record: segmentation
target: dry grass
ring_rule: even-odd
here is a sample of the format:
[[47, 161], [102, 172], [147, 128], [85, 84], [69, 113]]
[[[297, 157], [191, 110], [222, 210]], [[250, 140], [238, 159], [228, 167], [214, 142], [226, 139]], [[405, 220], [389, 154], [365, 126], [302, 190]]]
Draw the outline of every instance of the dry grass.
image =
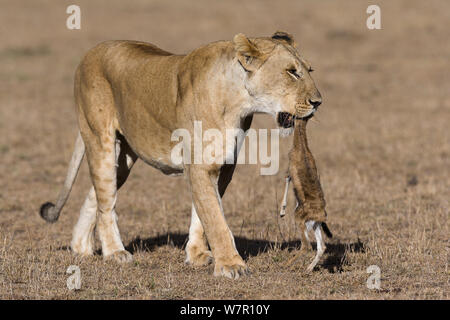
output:
[[[65, 28], [65, 3], [52, 1], [2, 1], [0, 16], [0, 182], [0, 299], [136, 299], [222, 298], [245, 299], [449, 299], [449, 257], [450, 131], [449, 62], [450, 51], [448, 21], [449, 1], [380, 1], [383, 31], [370, 31], [365, 28], [367, 1], [260, 1], [230, 2], [190, 1], [79, 1], [82, 9], [82, 31], [70, 31]], [[309, 126], [311, 148], [316, 157], [327, 201], [331, 228], [335, 236], [318, 268], [310, 275], [302, 273], [309, 256], [292, 271], [283, 265], [300, 245], [291, 214], [281, 220], [277, 215], [290, 139], [281, 141], [282, 166], [277, 176], [259, 176], [257, 166], [239, 167], [223, 201], [227, 220], [235, 236], [239, 252], [244, 256], [252, 272], [252, 276], [236, 281], [212, 277], [212, 266], [195, 269], [184, 265], [184, 249], [190, 216], [190, 197], [184, 178], [170, 178], [139, 162], [120, 194], [118, 203], [119, 221], [123, 242], [134, 254], [134, 263], [125, 266], [103, 261], [99, 255], [86, 259], [75, 257], [67, 248], [84, 197], [89, 187], [87, 168], [83, 165], [77, 183], [58, 223], [48, 226], [38, 217], [37, 209], [43, 201], [55, 198], [64, 178], [77, 130], [72, 97], [72, 74], [83, 53], [97, 43], [107, 39], [134, 39], [150, 41], [174, 52], [186, 52], [202, 44], [219, 39], [230, 39], [239, 32], [255, 35], [268, 35], [278, 29], [287, 30], [297, 36], [302, 51], [316, 69], [314, 76], [325, 100], [316, 121]], [[72, 263], [81, 267], [82, 289], [75, 292], [67, 290], [65, 269]], [[381, 268], [381, 290], [373, 291], [366, 288], [366, 268], [373, 263]], [[253, 127], [273, 127], [273, 120], [259, 116]], [[293, 211], [294, 200], [291, 192], [289, 212]]]

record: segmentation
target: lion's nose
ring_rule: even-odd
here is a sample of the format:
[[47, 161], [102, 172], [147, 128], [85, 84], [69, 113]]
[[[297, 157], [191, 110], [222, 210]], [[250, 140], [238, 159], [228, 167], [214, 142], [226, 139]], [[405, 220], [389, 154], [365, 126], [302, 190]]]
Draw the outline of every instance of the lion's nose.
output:
[[322, 101], [321, 97], [317, 97], [319, 98], [315, 98], [309, 99], [309, 103], [315, 108], [317, 108], [321, 105]]

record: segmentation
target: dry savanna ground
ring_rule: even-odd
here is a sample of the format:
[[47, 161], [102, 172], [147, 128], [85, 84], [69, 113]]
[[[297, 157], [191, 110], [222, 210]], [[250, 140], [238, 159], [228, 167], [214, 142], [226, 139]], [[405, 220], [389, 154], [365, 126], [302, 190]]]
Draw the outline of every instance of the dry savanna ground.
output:
[[[65, 26], [67, 1], [24, 1], [2, 0], [0, 7], [0, 299], [223, 299], [449, 299], [449, 255], [450, 135], [449, 19], [450, 5], [449, 1], [375, 1], [382, 9], [382, 30], [367, 30], [366, 23], [368, 1], [162, 1], [77, 1], [82, 11], [82, 30], [68, 30]], [[327, 202], [329, 225], [335, 235], [318, 267], [310, 274], [303, 273], [309, 255], [290, 269], [284, 265], [300, 247], [298, 230], [293, 221], [294, 195], [290, 193], [287, 217], [280, 219], [277, 214], [283, 188], [291, 137], [280, 141], [281, 166], [277, 176], [261, 176], [257, 165], [240, 166], [224, 198], [225, 216], [235, 236], [238, 249], [252, 271], [251, 275], [237, 281], [212, 277], [213, 266], [193, 268], [184, 264], [184, 250], [190, 218], [190, 196], [185, 179], [168, 177], [141, 162], [136, 165], [126, 185], [120, 190], [117, 206], [121, 233], [125, 246], [134, 254], [134, 261], [127, 265], [105, 262], [99, 254], [84, 259], [74, 256], [68, 247], [81, 204], [90, 186], [86, 162], [82, 167], [70, 198], [57, 224], [48, 225], [37, 215], [41, 202], [55, 199], [64, 179], [77, 131], [72, 91], [74, 70], [85, 52], [99, 42], [109, 39], [134, 39], [152, 42], [169, 51], [185, 53], [203, 44], [220, 39], [231, 39], [239, 31], [254, 36], [270, 35], [277, 30], [287, 30], [295, 35], [303, 55], [312, 62], [315, 71], [313, 75], [325, 101], [308, 128], [311, 148], [316, 158]], [[82, 290], [70, 291], [66, 286], [68, 265], [79, 265], [82, 278]], [[366, 287], [369, 265], [378, 265], [381, 271], [381, 290], [371, 290]], [[274, 128], [274, 120], [258, 115], [254, 128]]]

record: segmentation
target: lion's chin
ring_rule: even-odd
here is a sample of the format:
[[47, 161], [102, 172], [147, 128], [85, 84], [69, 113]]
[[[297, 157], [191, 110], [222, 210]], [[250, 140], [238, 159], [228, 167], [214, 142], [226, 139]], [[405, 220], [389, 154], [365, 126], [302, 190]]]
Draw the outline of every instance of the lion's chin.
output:
[[306, 113], [301, 116], [296, 116], [297, 119], [308, 120], [313, 117], [316, 110], [314, 107], [313, 109], [312, 109]]

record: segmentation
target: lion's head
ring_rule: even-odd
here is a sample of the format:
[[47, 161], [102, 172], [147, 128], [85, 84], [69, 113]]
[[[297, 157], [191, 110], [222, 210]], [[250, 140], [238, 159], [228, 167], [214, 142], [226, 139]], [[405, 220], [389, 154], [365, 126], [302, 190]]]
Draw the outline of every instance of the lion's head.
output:
[[245, 85], [254, 105], [275, 116], [280, 127], [286, 128], [294, 126], [294, 119], [311, 117], [322, 102], [321, 96], [310, 74], [313, 70], [310, 65], [298, 52], [293, 38], [290, 34], [283, 32], [276, 32], [271, 38], [259, 38], [249, 39], [243, 34], [238, 34], [234, 37], [233, 41], [238, 61], [245, 70], [247, 75]]

